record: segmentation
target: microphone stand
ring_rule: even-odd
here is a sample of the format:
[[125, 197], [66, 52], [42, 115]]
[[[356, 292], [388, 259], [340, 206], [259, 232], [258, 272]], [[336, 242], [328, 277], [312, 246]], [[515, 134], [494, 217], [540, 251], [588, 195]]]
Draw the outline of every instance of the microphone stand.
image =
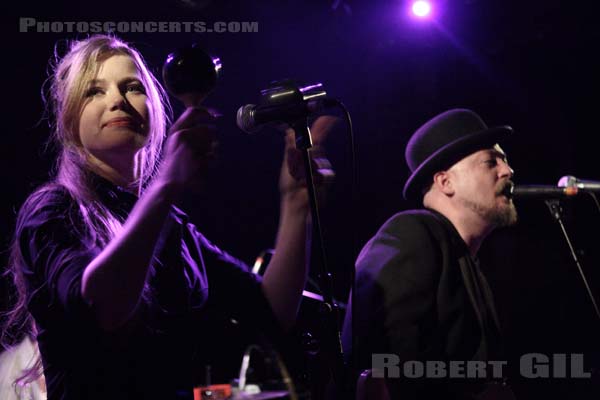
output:
[[308, 150], [312, 147], [312, 140], [308, 124], [308, 118], [304, 117], [289, 124], [294, 129], [296, 149], [301, 150], [303, 157], [313, 225], [313, 237], [316, 241], [320, 259], [319, 284], [322, 294], [323, 300], [320, 304], [320, 312], [324, 329], [324, 344], [321, 348], [325, 355], [333, 382], [339, 390], [343, 387], [344, 366], [340, 332], [338, 324], [339, 318], [339, 309], [333, 298], [333, 278], [327, 267], [327, 260], [321, 228], [312, 164]]
[[580, 275], [583, 281], [590, 299], [592, 303], [597, 316], [600, 322], [600, 312], [597, 304], [586, 278], [581, 265], [571, 241], [567, 232], [564, 225], [562, 218], [562, 209], [559, 200], [555, 199], [549, 199], [544, 201], [548, 207], [551, 214], [556, 221], [559, 225], [564, 236], [570, 251], [572, 257], [578, 269]]

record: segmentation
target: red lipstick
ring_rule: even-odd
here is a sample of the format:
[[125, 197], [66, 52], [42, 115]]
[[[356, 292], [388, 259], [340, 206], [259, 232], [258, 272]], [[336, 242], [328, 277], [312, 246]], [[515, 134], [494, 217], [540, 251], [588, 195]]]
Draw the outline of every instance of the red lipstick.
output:
[[108, 120], [104, 125], [106, 127], [129, 127], [138, 128], [139, 124], [132, 118], [128, 117], [119, 117]]

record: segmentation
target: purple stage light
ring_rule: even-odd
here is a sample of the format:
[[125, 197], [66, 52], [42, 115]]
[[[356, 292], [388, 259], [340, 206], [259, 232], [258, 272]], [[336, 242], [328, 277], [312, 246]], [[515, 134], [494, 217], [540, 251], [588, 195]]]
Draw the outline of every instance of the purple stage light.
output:
[[413, 3], [412, 8], [412, 13], [416, 16], [420, 18], [424, 18], [430, 15], [431, 11], [431, 5], [428, 1], [418, 0]]

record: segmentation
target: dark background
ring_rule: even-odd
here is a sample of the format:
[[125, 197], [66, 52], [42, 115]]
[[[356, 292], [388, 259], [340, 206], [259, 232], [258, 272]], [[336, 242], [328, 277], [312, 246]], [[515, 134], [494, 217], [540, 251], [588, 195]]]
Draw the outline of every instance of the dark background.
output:
[[[4, 141], [2, 153], [3, 188], [0, 241], [5, 266], [17, 210], [28, 194], [48, 177], [54, 154], [43, 149], [49, 130], [40, 93], [54, 45], [85, 34], [19, 32], [19, 17], [32, 17], [42, 21], [259, 21], [259, 33], [170, 33], [118, 34], [139, 48], [157, 75], [168, 52], [196, 42], [222, 59], [224, 75], [206, 103], [224, 113], [219, 132], [221, 156], [206, 193], [188, 200], [188, 210], [201, 231], [223, 248], [251, 264], [260, 251], [273, 245], [278, 213], [277, 178], [282, 155], [282, 139], [273, 129], [251, 137], [235, 127], [235, 112], [240, 105], [258, 102], [259, 92], [273, 80], [292, 78], [308, 83], [322, 82], [330, 95], [344, 101], [353, 118], [358, 158], [358, 194], [352, 203], [350, 150], [345, 127], [340, 125], [328, 141], [328, 151], [338, 176], [322, 212], [329, 267], [334, 272], [336, 298], [346, 301], [354, 259], [363, 244], [395, 212], [415, 206], [402, 200], [401, 189], [408, 174], [403, 151], [409, 136], [426, 120], [447, 108], [464, 107], [475, 109], [489, 125], [511, 125], [516, 132], [505, 146], [518, 183], [556, 184], [563, 174], [600, 180], [597, 144], [598, 41], [600, 32], [591, 2], [458, 0], [437, 2], [435, 22], [415, 21], [407, 17], [408, 1], [212, 1], [208, 0], [116, 1], [97, 2], [53, 2], [44, 6], [21, 2], [5, 13], [3, 101]], [[557, 224], [540, 201], [519, 201], [520, 225], [495, 233], [482, 248], [481, 257], [495, 295], [513, 367], [522, 353], [585, 353], [587, 370], [600, 368], [599, 323]], [[599, 245], [597, 230], [600, 213], [589, 196], [564, 203], [566, 223], [595, 296], [600, 298]], [[521, 398], [598, 398], [589, 381], [526, 381], [516, 378], [515, 387]], [[173, 101], [177, 116], [182, 105]]]

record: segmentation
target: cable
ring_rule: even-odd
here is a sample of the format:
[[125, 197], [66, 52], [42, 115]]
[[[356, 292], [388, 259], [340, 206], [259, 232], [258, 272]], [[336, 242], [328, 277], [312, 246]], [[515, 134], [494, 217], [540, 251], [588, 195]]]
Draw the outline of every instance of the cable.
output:
[[[350, 144], [351, 160], [351, 194], [350, 215], [359, 215], [357, 206], [358, 198], [358, 173], [357, 150], [354, 136], [352, 120], [349, 112], [345, 105], [340, 101], [336, 100], [337, 104], [343, 112], [348, 126], [348, 132]], [[356, 233], [356, 229], [352, 229], [352, 238], [353, 260], [353, 264], [358, 254], [357, 244], [358, 242]], [[354, 265], [351, 269], [351, 282], [354, 282]]]
[[590, 192], [588, 192], [590, 196], [591, 196], [595, 203], [599, 211], [600, 211], [600, 204], [595, 194], [596, 193]]
[[249, 370], [251, 352], [255, 350], [261, 353], [268, 353], [275, 359], [279, 372], [288, 392], [290, 400], [298, 400], [298, 397], [295, 386], [287, 368], [277, 351], [267, 345], [268, 350], [267, 352], [260, 346], [252, 344], [247, 347], [244, 353], [240, 370], [238, 389], [240, 393], [244, 393], [246, 385], [248, 368]]

